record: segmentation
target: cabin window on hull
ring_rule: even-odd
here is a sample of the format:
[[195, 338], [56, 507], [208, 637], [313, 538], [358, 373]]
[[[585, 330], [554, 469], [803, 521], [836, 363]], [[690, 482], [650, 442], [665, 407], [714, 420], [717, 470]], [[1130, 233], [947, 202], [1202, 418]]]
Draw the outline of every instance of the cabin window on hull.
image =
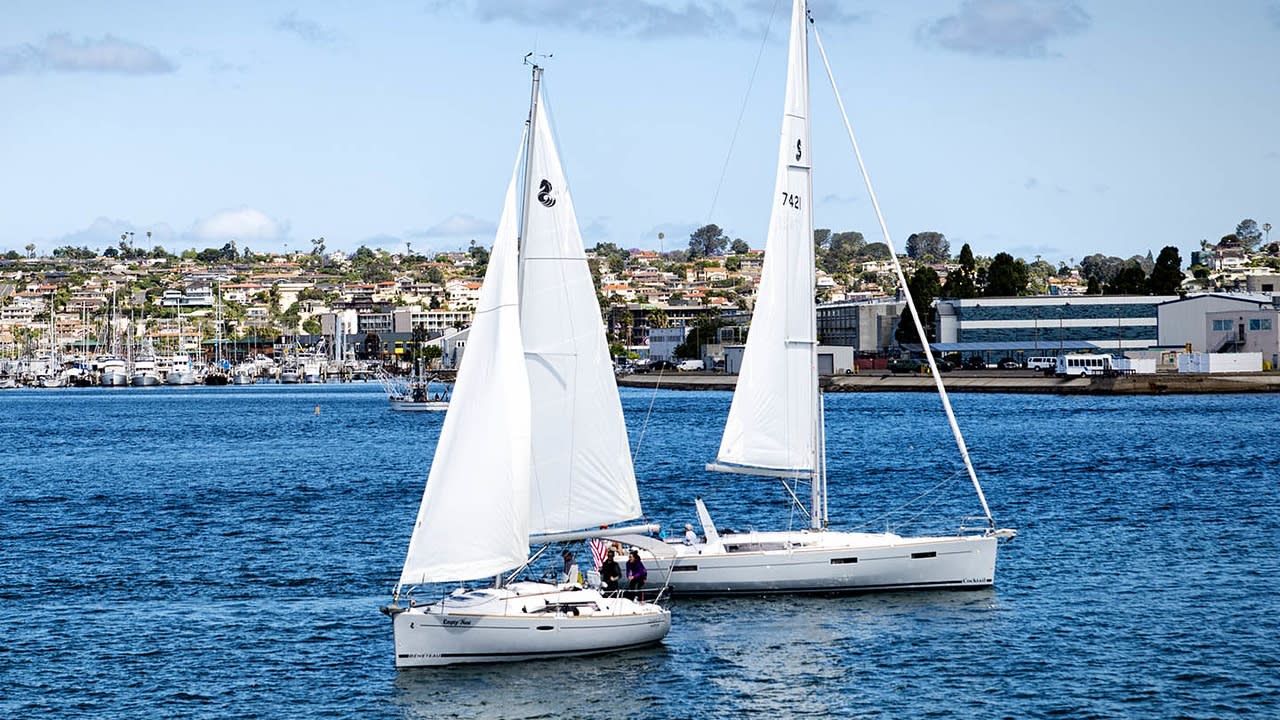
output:
[[671, 572], [693, 572], [698, 570], [698, 566], [694, 565], [676, 565], [671, 568]]
[[933, 551], [923, 552], [912, 553], [912, 559], [916, 559], [935, 558], [937, 553]]
[[851, 557], [847, 558], [833, 558], [829, 563], [833, 565], [848, 564], [853, 564], [858, 562], [858, 559], [855, 557]]

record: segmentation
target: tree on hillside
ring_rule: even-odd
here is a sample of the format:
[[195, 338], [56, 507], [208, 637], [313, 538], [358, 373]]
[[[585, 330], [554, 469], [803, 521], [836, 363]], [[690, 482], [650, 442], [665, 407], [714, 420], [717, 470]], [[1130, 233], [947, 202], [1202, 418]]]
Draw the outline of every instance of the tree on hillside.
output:
[[977, 276], [976, 262], [969, 244], [965, 243], [962, 247], [958, 259], [958, 268], [949, 273], [946, 284], [942, 289], [941, 295], [950, 298], [965, 299], [978, 297]]
[[869, 260], [891, 260], [892, 254], [887, 244], [883, 242], [875, 242], [866, 244], [859, 253], [859, 257]]
[[736, 255], [740, 255], [749, 253], [751, 249], [747, 242], [739, 238], [733, 240], [730, 244], [730, 251]]
[[1146, 294], [1147, 280], [1146, 274], [1137, 262], [1129, 260], [1120, 270], [1111, 281], [1104, 287], [1104, 294], [1114, 295]]
[[1161, 251], [1147, 280], [1147, 288], [1150, 293], [1156, 295], [1169, 295], [1178, 293], [1185, 275], [1180, 269], [1181, 261], [1179, 251], [1174, 246], [1166, 246]]
[[1252, 219], [1243, 219], [1237, 226], [1235, 235], [1246, 249], [1253, 250], [1263, 237], [1263, 232], [1259, 227], [1257, 222]]
[[831, 234], [824, 257], [818, 265], [825, 271], [833, 274], [848, 272], [852, 264], [858, 261], [860, 255], [866, 247], [866, 243], [862, 233], [855, 231], [847, 231]]
[[690, 259], [720, 255], [724, 253], [729, 241], [719, 226], [714, 224], [708, 224], [694, 231], [690, 236], [688, 248], [688, 255]]
[[[935, 339], [936, 310], [933, 303], [941, 291], [941, 286], [938, 273], [928, 266], [922, 266], [916, 270], [908, 281], [908, 288], [914, 305], [920, 314], [921, 323], [930, 342]], [[917, 344], [921, 342], [908, 306], [902, 312], [894, 339], [900, 344]]]
[[908, 237], [906, 245], [906, 254], [913, 259], [939, 261], [949, 258], [949, 244], [944, 235], [933, 230], [919, 233], [914, 233]]
[[614, 243], [598, 243], [593, 250], [596, 255], [605, 260], [610, 271], [615, 274], [620, 273], [625, 269], [626, 263], [630, 256], [629, 252], [620, 248]]
[[1029, 278], [1029, 272], [1026, 264], [1023, 260], [1013, 258], [1009, 253], [1001, 252], [994, 257], [987, 269], [986, 280], [986, 285], [982, 294], [987, 297], [1013, 297], [1025, 293]]

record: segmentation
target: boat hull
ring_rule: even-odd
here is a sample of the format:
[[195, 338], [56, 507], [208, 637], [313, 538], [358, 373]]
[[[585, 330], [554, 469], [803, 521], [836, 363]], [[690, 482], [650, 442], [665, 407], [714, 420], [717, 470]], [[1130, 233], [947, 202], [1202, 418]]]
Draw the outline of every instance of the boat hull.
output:
[[644, 553], [650, 584], [668, 582], [675, 596], [691, 596], [817, 593], [826, 594], [902, 590], [979, 589], [993, 586], [997, 546], [996, 537], [979, 535], [908, 538], [886, 533], [848, 533], [827, 531], [819, 533], [797, 532], [767, 532], [723, 536], [722, 542], [709, 545], [669, 546], [677, 554], [666, 558]]
[[104, 387], [121, 387], [129, 385], [129, 378], [125, 373], [117, 371], [108, 371], [101, 372], [100, 381], [100, 385]]
[[391, 410], [407, 412], [444, 412], [448, 410], [449, 401], [423, 401], [401, 400], [390, 400]]
[[516, 591], [505, 588], [455, 594], [437, 603], [411, 607], [393, 615], [396, 668], [503, 662], [601, 654], [650, 645], [661, 641], [670, 630], [671, 612], [652, 603], [641, 603], [618, 597], [606, 597], [590, 589], [561, 590], [550, 586], [539, 586], [545, 590], [524, 588]]

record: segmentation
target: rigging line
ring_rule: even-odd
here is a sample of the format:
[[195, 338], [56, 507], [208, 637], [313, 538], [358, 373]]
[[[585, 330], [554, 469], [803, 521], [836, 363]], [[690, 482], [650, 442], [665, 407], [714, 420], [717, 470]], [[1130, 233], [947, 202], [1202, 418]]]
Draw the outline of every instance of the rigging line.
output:
[[649, 406], [634, 450], [632, 456], [633, 466], [639, 454], [640, 449], [652, 414], [658, 391], [664, 374], [663, 370], [659, 369], [657, 375], [657, 380], [653, 383]]
[[704, 225], [711, 223], [711, 219], [714, 214], [720, 192], [722, 188], [737, 139], [740, 131], [754, 83], [764, 54], [773, 20], [777, 13], [778, 2], [775, 1], [771, 8], [770, 16], [764, 27], [764, 32], [753, 68], [748, 81], [748, 86], [744, 95], [742, 105], [727, 149], [720, 176], [717, 183]]
[[[937, 483], [932, 487], [927, 489], [916, 496], [887, 511], [860, 524], [854, 527], [859, 528], [870, 527], [873, 523], [877, 523], [888, 518], [892, 515], [902, 511], [911, 506], [923, 498], [938, 491], [943, 487], [955, 481], [961, 474], [957, 472], [942, 480]], [[930, 506], [935, 503], [929, 503]]]
[[886, 223], [850, 123], [823, 45], [815, 25], [812, 21], [814, 37], [821, 56], [865, 185], [885, 242], [890, 250], [895, 272], [919, 337], [956, 444], [988, 522], [994, 528], [995, 522], [975, 471], [930, 346], [915, 302], [911, 295]]

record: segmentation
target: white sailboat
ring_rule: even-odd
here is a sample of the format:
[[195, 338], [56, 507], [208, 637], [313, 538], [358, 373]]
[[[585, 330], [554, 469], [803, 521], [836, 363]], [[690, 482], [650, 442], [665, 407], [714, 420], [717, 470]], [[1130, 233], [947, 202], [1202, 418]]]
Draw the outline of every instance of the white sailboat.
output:
[[[657, 604], [607, 594], [572, 583], [556, 584], [512, 579], [531, 563], [530, 546], [600, 536], [600, 526], [637, 518], [642, 514], [620, 402], [614, 382], [602, 324], [578, 226], [540, 92], [541, 67], [534, 65], [531, 107], [521, 153], [511, 179], [464, 360], [459, 369], [393, 603], [382, 610], [393, 618], [396, 667], [521, 660], [604, 653], [656, 643], [670, 631], [670, 612]], [[416, 585], [495, 579], [494, 585], [480, 589], [459, 588], [437, 600], [418, 605], [409, 594]]]
[[946, 536], [909, 537], [887, 532], [841, 532], [828, 529], [824, 417], [816, 363], [815, 277], [811, 179], [806, 1], [793, 1], [788, 72], [777, 175], [761, 282], [740, 372], [716, 461], [708, 465], [708, 470], [780, 479], [793, 500], [804, 507], [795, 489], [809, 483], [808, 529], [720, 534], [701, 498], [695, 503], [704, 536], [690, 533], [690, 544], [627, 538], [646, 547], [650, 576], [669, 583], [675, 595], [835, 592], [911, 589], [980, 588], [993, 585], [998, 539], [1013, 536], [1013, 530], [997, 530], [935, 366], [933, 373], [959, 449], [985, 515], [977, 528]]

